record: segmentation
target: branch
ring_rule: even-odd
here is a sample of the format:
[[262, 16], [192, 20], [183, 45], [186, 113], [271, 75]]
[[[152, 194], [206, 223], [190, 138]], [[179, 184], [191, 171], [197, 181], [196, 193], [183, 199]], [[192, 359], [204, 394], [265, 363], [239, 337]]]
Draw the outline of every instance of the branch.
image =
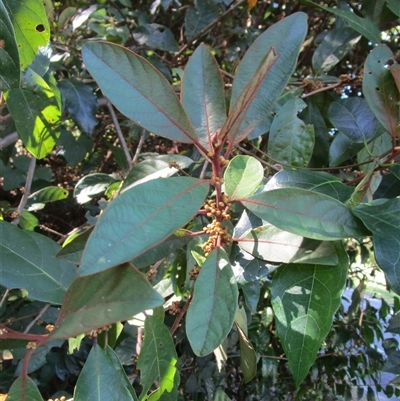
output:
[[17, 132], [13, 132], [0, 140], [0, 151], [2, 150], [13, 143], [15, 143], [18, 139], [18, 134]]

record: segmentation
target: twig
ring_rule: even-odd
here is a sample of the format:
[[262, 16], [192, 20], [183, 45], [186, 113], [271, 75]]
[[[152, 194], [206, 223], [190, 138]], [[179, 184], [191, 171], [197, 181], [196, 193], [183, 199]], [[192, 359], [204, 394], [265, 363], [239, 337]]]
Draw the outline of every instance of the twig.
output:
[[199, 177], [200, 179], [204, 179], [207, 168], [209, 163], [208, 160], [205, 160], [203, 166]]
[[32, 327], [43, 315], [49, 307], [50, 306], [50, 302], [43, 307], [35, 318], [35, 319], [32, 320], [26, 328], [23, 333], [26, 334], [27, 334]]
[[18, 134], [17, 132], [13, 132], [0, 140], [0, 151], [18, 140]]
[[303, 99], [319, 93], [329, 90], [334, 89], [338, 87], [343, 85], [343, 83], [341, 80], [340, 82], [333, 84], [320, 88], [317, 89], [311, 92], [307, 93], [303, 95], [302, 96]]
[[258, 160], [259, 162], [276, 171], [281, 171], [281, 169], [276, 166], [269, 163], [258, 157], [252, 152], [248, 151], [244, 148], [238, 145], [235, 147], [240, 150], [240, 151], [244, 153], [252, 156]]
[[17, 210], [17, 216], [12, 222], [12, 224], [16, 225], [19, 223], [20, 217], [27, 202], [30, 192], [34, 174], [36, 163], [36, 158], [32, 156], [30, 162], [27, 175], [24, 192]]
[[6, 290], [0, 302], [0, 309], [3, 305], [3, 304], [5, 301], [10, 291], [11, 290], [7, 289]]
[[185, 304], [177, 316], [170, 330], [171, 337], [173, 335], [179, 326], [180, 322], [184, 315], [187, 311], [190, 305], [192, 298], [193, 294], [193, 290], [192, 290]]
[[147, 130], [143, 129], [142, 130], [138, 145], [135, 152], [134, 156], [132, 160], [132, 164], [134, 164], [136, 163], [139, 156], [145, 140], [145, 135], [146, 131]]
[[41, 224], [40, 226], [39, 224], [39, 228], [43, 230], [51, 233], [60, 237], [61, 237], [62, 240], [64, 240], [68, 237], [67, 236], [52, 229], [45, 226], [46, 225]]

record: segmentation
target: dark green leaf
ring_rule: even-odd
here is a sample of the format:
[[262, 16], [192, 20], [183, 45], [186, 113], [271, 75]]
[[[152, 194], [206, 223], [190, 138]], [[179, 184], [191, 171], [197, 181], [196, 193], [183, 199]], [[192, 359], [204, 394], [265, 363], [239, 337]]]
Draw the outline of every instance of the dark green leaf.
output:
[[96, 113], [98, 106], [97, 100], [91, 87], [80, 82], [74, 79], [66, 79], [58, 82], [58, 86], [62, 95], [64, 107], [78, 125], [83, 132], [91, 135], [97, 123]]
[[130, 264], [123, 264], [90, 276], [77, 278], [72, 284], [66, 293], [59, 317], [53, 330], [50, 334], [50, 339], [66, 339], [122, 320], [126, 320], [143, 311], [154, 308], [163, 304], [164, 300], [151, 286], [143, 274], [138, 271]]
[[357, 163], [363, 163], [369, 160], [369, 163], [360, 165], [360, 169], [367, 175], [372, 174], [376, 167], [379, 162], [384, 163], [385, 161], [385, 157], [379, 159], [378, 155], [380, 156], [391, 150], [392, 144], [390, 135], [386, 131], [378, 137], [367, 144], [365, 146], [357, 155]]
[[8, 395], [6, 399], [8, 401], [44, 401], [39, 391], [34, 382], [31, 378], [27, 376], [23, 377], [24, 376], [19, 376], [14, 382], [9, 390]]
[[268, 144], [268, 154], [275, 160], [284, 164], [303, 167], [307, 166], [312, 156], [314, 145], [314, 131], [313, 126], [307, 125], [296, 116], [307, 105], [302, 99], [291, 99], [280, 109], [274, 119], [270, 129]]
[[74, 238], [69, 237], [66, 242], [64, 242], [63, 246], [56, 255], [57, 258], [68, 261], [68, 262], [73, 263], [78, 265], [80, 262], [84, 248], [90, 235], [94, 228], [95, 227], [90, 227], [83, 232], [79, 234], [75, 234]]
[[64, 148], [59, 150], [58, 154], [64, 157], [70, 167], [76, 167], [83, 160], [87, 153], [91, 151], [93, 147], [93, 142], [87, 135], [83, 134], [76, 137], [71, 132], [66, 130], [62, 128], [60, 137], [58, 138], [57, 145], [61, 146]]
[[181, 95], [182, 103], [196, 132], [198, 140], [206, 149], [210, 149], [213, 136], [217, 136], [226, 119], [226, 109], [223, 82], [217, 64], [211, 53], [205, 45], [201, 44], [196, 50], [189, 60], [185, 68], [185, 72], [183, 77]]
[[186, 324], [186, 332], [190, 343], [195, 354], [199, 356], [203, 356], [207, 355], [217, 348], [227, 336], [232, 328], [236, 312], [238, 299], [238, 289], [226, 252], [219, 248], [215, 248], [207, 258], [201, 269], [194, 286], [194, 295], [187, 313]]
[[110, 185], [116, 181], [112, 176], [102, 173], [92, 173], [94, 174], [89, 174], [80, 179], [76, 185], [74, 191], [74, 196], [79, 204], [83, 204], [89, 202], [95, 197], [100, 195], [105, 192]]
[[331, 241], [337, 239], [352, 237], [365, 236], [369, 234], [363, 225], [359, 222], [345, 205], [335, 199], [323, 194], [300, 188], [283, 188], [257, 194], [245, 199], [240, 200], [242, 204], [252, 212], [264, 220], [283, 230], [308, 238]]
[[179, 52], [179, 46], [175, 39], [173, 34], [170, 29], [162, 25], [153, 23], [138, 26], [133, 33], [134, 38], [140, 45], [144, 45], [153, 48], [165, 51], [172, 52]]
[[137, 367], [141, 372], [141, 383], [143, 387], [141, 398], [143, 401], [145, 395], [148, 393], [154, 382], [158, 383], [157, 389], [151, 394], [150, 399], [175, 400], [178, 398], [179, 372], [176, 366], [178, 359], [173, 340], [167, 327], [156, 316], [146, 316], [144, 329], [145, 333], [144, 340], [138, 360]]
[[387, 1], [387, 5], [390, 10], [395, 14], [400, 17], [400, 8], [399, 8], [397, 0], [385, 0]]
[[35, 300], [57, 304], [61, 304], [65, 293], [67, 289], [76, 276], [76, 269], [73, 265], [57, 260], [55, 255], [61, 247], [54, 241], [40, 234], [34, 232], [24, 231], [11, 224], [4, 221], [0, 221], [0, 244], [2, 263], [0, 264], [1, 282], [2, 286], [10, 289], [17, 288], [28, 290], [28, 297]]
[[329, 166], [337, 166], [341, 164], [353, 156], [357, 154], [357, 152], [363, 149], [363, 144], [355, 143], [342, 133], [338, 132], [335, 136], [331, 144], [329, 151]]
[[100, 217], [96, 226], [89, 239], [82, 258], [82, 263], [79, 271], [79, 275], [88, 275], [130, 260], [138, 256], [159, 243], [190, 221], [198, 211], [204, 201], [209, 189], [208, 184], [190, 177], [174, 177], [166, 179], [156, 179], [144, 183], [127, 190], [113, 200]]
[[400, 366], [400, 351], [397, 351], [390, 354], [388, 359], [386, 362], [385, 366], [383, 367], [383, 371], [395, 374], [399, 374]]
[[215, 393], [214, 396], [213, 400], [216, 401], [231, 401], [231, 399], [220, 387], [218, 388], [217, 388]]
[[46, 187], [40, 190], [33, 193], [28, 197], [27, 206], [29, 211], [35, 211], [43, 209], [46, 203], [66, 199], [69, 193], [68, 190], [55, 186], [49, 186], [51, 187]]
[[388, 327], [386, 328], [386, 332], [388, 332], [396, 334], [400, 334], [400, 313], [398, 312], [391, 318]]
[[332, 103], [329, 108], [329, 117], [333, 125], [355, 143], [363, 143], [369, 141], [375, 137], [378, 126], [378, 122], [368, 105], [365, 99], [357, 97], [351, 97], [353, 98], [341, 99]]
[[174, 91], [164, 76], [145, 59], [120, 46], [102, 42], [86, 42], [82, 49], [82, 54], [85, 65], [99, 85], [102, 91], [121, 112], [149, 131], [161, 136], [184, 143], [192, 143], [196, 136], [195, 131], [188, 118]]
[[333, 316], [340, 304], [342, 293], [345, 287], [349, 263], [347, 255], [341, 243], [334, 243], [340, 261], [336, 266], [306, 265], [287, 264], [278, 270], [271, 287], [272, 304], [275, 314], [276, 325], [285, 353], [288, 359], [297, 388], [306, 375], [315, 359], [322, 342], [331, 328]]
[[185, 26], [186, 36], [188, 40], [192, 40], [201, 30], [205, 28], [211, 23], [218, 18], [219, 12], [219, 7], [214, 1], [210, 0], [196, 0], [195, 5], [196, 9], [189, 8], [186, 12], [185, 17]]

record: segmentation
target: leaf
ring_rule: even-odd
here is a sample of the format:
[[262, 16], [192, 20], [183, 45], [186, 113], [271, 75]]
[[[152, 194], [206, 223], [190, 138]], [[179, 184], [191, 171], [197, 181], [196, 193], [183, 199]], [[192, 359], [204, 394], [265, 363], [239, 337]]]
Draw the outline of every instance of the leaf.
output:
[[329, 165], [332, 166], [339, 166], [339, 165], [358, 153], [363, 148], [363, 144], [355, 143], [342, 133], [338, 132], [334, 137], [329, 150]]
[[192, 143], [196, 137], [195, 131], [188, 118], [174, 91], [164, 76], [145, 59], [120, 46], [103, 42], [86, 42], [82, 49], [82, 55], [86, 67], [97, 82], [105, 96], [125, 115], [147, 130], [169, 139], [185, 143]]
[[255, 376], [257, 372], [257, 358], [253, 347], [250, 341], [240, 326], [237, 323], [236, 326], [239, 334], [240, 350], [240, 364], [244, 378], [244, 382], [247, 383], [251, 381]]
[[[273, 25], [255, 41], [246, 53], [240, 64], [233, 83], [231, 101], [230, 114], [224, 128], [224, 132], [229, 132], [229, 137], [234, 146], [265, 119], [269, 117], [269, 112], [284, 89], [296, 65], [297, 57], [307, 31], [307, 17], [305, 13], [297, 12]], [[232, 113], [243, 107], [243, 97], [248, 91], [246, 100], [252, 100], [251, 103], [246, 103], [246, 112], [241, 114], [244, 122], [238, 121], [234, 131], [230, 131], [237, 116]], [[262, 74], [262, 64], [266, 68], [265, 61], [272, 46], [278, 58], [273, 64], [267, 74]], [[263, 76], [262, 75], [266, 77], [259, 82], [255, 82]]]
[[329, 108], [329, 118], [333, 125], [355, 143], [361, 143], [369, 141], [375, 137], [378, 126], [378, 122], [368, 105], [365, 99], [354, 97], [353, 98], [341, 99], [332, 103]]
[[394, 64], [390, 66], [389, 69], [395, 81], [398, 90], [400, 93], [400, 64]]
[[389, 324], [385, 331], [388, 332], [395, 334], [400, 334], [400, 314], [399, 312], [394, 315], [391, 318], [389, 322]]
[[20, 81], [20, 64], [19, 53], [14, 30], [12, 23], [3, 2], [0, 2], [0, 62], [0, 91], [4, 92], [12, 88], [18, 88]]
[[285, 164], [304, 167], [307, 166], [311, 158], [314, 146], [314, 129], [312, 125], [307, 125], [296, 116], [307, 105], [302, 99], [290, 99], [278, 112], [275, 117], [271, 126], [268, 143], [268, 154], [274, 159]]
[[386, 0], [387, 4], [387, 7], [396, 15], [400, 17], [400, 9], [399, 9], [397, 0]]
[[139, 256], [152, 247], [158, 244], [192, 219], [203, 203], [209, 189], [208, 184], [190, 177], [174, 177], [166, 179], [155, 179], [129, 189], [113, 200], [101, 215], [96, 226], [87, 243], [82, 259], [79, 275], [83, 276], [97, 272], [127, 261]]
[[86, 135], [82, 134], [76, 137], [68, 130], [61, 128], [61, 134], [57, 141], [57, 145], [61, 146], [64, 149], [60, 149], [58, 154], [64, 157], [67, 163], [71, 167], [75, 167], [83, 160], [87, 153], [91, 153], [93, 146], [93, 141]]
[[74, 196], [79, 204], [83, 204], [91, 201], [95, 197], [100, 195], [104, 193], [108, 187], [116, 181], [112, 176], [102, 173], [92, 173], [94, 174], [89, 174], [80, 179], [76, 185], [74, 191]]
[[398, 350], [390, 354], [383, 368], [381, 369], [385, 372], [387, 372], [392, 373], [397, 375], [399, 374], [400, 364], [400, 351]]
[[80, 262], [84, 248], [90, 235], [94, 228], [94, 225], [82, 233], [76, 236], [72, 239], [70, 239], [72, 235], [63, 243], [63, 247], [62, 247], [55, 256], [59, 259], [65, 260], [71, 263], [78, 265]]
[[219, 387], [218, 387], [215, 392], [213, 400], [216, 401], [231, 401], [231, 397], [230, 399], [227, 394]]
[[232, 327], [236, 312], [238, 300], [238, 289], [229, 260], [224, 250], [216, 247], [207, 258], [201, 269], [194, 286], [194, 295], [188, 310], [186, 320], [186, 332], [194, 353], [199, 356], [204, 356], [209, 354], [219, 346], [228, 335]]
[[74, 79], [65, 79], [58, 82], [58, 87], [62, 95], [64, 107], [78, 125], [83, 132], [89, 135], [92, 134], [94, 129], [97, 124], [96, 112], [98, 108], [97, 100], [93, 93], [93, 91], [91, 87], [82, 83]]
[[323, 194], [299, 188], [283, 188], [257, 194], [245, 199], [239, 200], [242, 204], [257, 216], [283, 230], [308, 238], [331, 241], [344, 238], [365, 236], [369, 234], [363, 225], [359, 222], [345, 205], [335, 199]]
[[89, 400], [98, 401], [102, 400], [129, 401], [135, 400], [127, 386], [131, 386], [121, 365], [115, 367], [115, 361], [110, 358], [109, 354], [115, 353], [110, 347], [106, 346], [105, 351], [95, 343], [90, 352], [83, 368], [79, 375], [74, 392], [74, 401], [85, 401]]
[[165, 51], [172, 52], [179, 52], [179, 45], [175, 39], [173, 34], [170, 29], [165, 26], [154, 23], [149, 24], [144, 24], [137, 27], [133, 33], [133, 37], [138, 44]]
[[195, 10], [191, 8], [187, 9], [185, 16], [185, 28], [186, 36], [189, 41], [196, 37], [199, 33], [211, 23], [218, 18], [220, 10], [218, 6], [214, 1], [210, 0], [196, 0], [195, 5], [196, 9]]
[[196, 136], [205, 149], [211, 149], [211, 143], [213, 135], [217, 136], [226, 119], [226, 110], [223, 81], [217, 64], [209, 49], [205, 45], [201, 44], [194, 52], [186, 66], [182, 81], [181, 97], [182, 103], [196, 132]]
[[49, 334], [49, 339], [66, 339], [122, 320], [126, 320], [139, 313], [163, 304], [164, 300], [150, 285], [144, 275], [137, 270], [130, 264], [125, 264], [85, 277], [78, 277], [69, 288], [65, 296], [58, 320], [53, 331]]
[[13, 383], [9, 391], [7, 396], [6, 401], [44, 401], [39, 391], [34, 382], [31, 378], [27, 376], [23, 377], [24, 376], [19, 376]]
[[4, 0], [3, 2], [8, 12], [15, 31], [16, 40], [19, 46], [20, 60], [20, 69], [25, 70], [34, 59], [38, 51], [39, 46], [46, 46], [50, 38], [50, 28], [47, 18], [46, 11], [42, 2], [37, 0], [24, 0], [23, 2], [16, 0]]
[[341, 296], [345, 286], [349, 264], [348, 257], [341, 243], [334, 243], [340, 262], [335, 266], [327, 266], [306, 264], [302, 265], [289, 264], [279, 268], [272, 282], [271, 293], [277, 331], [290, 365], [297, 388], [306, 376], [310, 367], [314, 362], [322, 342], [331, 328], [333, 317], [341, 302]]
[[148, 399], [145, 397], [155, 382], [158, 383], [157, 388], [148, 398], [150, 400], [176, 400], [178, 397], [178, 388], [180, 379], [179, 372], [176, 366], [178, 358], [173, 340], [167, 327], [156, 316], [147, 316], [145, 321], [144, 332], [145, 332], [143, 344], [138, 359], [137, 367], [141, 372], [141, 384], [143, 388], [140, 400]]
[[18, 224], [22, 229], [30, 231], [34, 231], [35, 228], [39, 225], [39, 221], [37, 217], [31, 213], [25, 210], [23, 210], [19, 217], [19, 222]]
[[385, 234], [379, 235], [375, 234], [373, 235], [374, 253], [376, 262], [385, 274], [387, 280], [393, 291], [400, 295], [400, 239], [399, 234], [392, 231], [393, 235], [392, 236], [390, 231]]
[[76, 269], [73, 265], [57, 260], [54, 256], [61, 247], [54, 241], [40, 234], [34, 232], [24, 231], [9, 223], [4, 221], [0, 221], [0, 240], [1, 258], [2, 262], [0, 265], [1, 285], [9, 289], [18, 288], [28, 290], [28, 297], [32, 299], [55, 304], [61, 304], [65, 293], [76, 276]]
[[279, 229], [271, 225], [267, 225], [254, 229], [238, 240], [238, 243], [241, 248], [256, 257], [270, 262], [287, 263], [309, 263], [325, 265], [336, 265], [338, 261], [336, 252], [331, 242], [322, 242], [302, 237]]
[[369, 106], [373, 113], [386, 130], [390, 133], [393, 138], [397, 136], [396, 129], [399, 118], [399, 110], [398, 103], [400, 100], [400, 94], [396, 86], [392, 75], [390, 71], [385, 65], [388, 59], [394, 58], [392, 51], [385, 45], [379, 45], [370, 52], [365, 63], [363, 79], [363, 94]]
[[351, 28], [343, 28], [341, 29], [335, 29], [328, 31], [324, 38], [315, 51], [312, 58], [312, 66], [316, 75], [327, 72], [341, 61], [345, 56], [362, 37]]
[[253, 157], [242, 155], [234, 157], [229, 163], [224, 173], [225, 192], [232, 200], [249, 196], [253, 194], [262, 181], [264, 174], [263, 168], [260, 162]]
[[28, 200], [26, 205], [29, 211], [35, 211], [43, 209], [46, 203], [66, 199], [69, 193], [68, 190], [59, 187], [53, 186], [49, 186], [51, 187], [46, 187], [29, 195]]

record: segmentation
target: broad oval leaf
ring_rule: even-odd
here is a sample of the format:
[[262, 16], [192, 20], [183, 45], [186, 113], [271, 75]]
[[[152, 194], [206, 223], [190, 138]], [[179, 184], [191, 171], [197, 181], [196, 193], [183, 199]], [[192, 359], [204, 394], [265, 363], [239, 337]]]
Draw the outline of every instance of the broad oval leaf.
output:
[[133, 33], [133, 37], [138, 44], [165, 51], [172, 52], [179, 52], [179, 46], [175, 39], [173, 34], [170, 29], [165, 26], [159, 24], [153, 23], [148, 24], [141, 24], [137, 27]]
[[121, 112], [141, 126], [149, 131], [172, 140], [187, 143], [193, 143], [196, 137], [195, 131], [171, 86], [164, 76], [146, 60], [125, 48], [121, 46], [104, 42], [86, 42], [82, 49], [82, 54], [86, 67], [99, 85], [102, 91]]
[[112, 324], [122, 320], [126, 320], [139, 313], [162, 305], [165, 301], [150, 285], [144, 275], [130, 264], [124, 264], [87, 277], [79, 277], [72, 283], [65, 296], [58, 320], [53, 331], [49, 334], [49, 339], [67, 339], [106, 325]]
[[76, 185], [74, 191], [74, 196], [79, 204], [83, 204], [91, 201], [95, 197], [105, 192], [108, 187], [117, 181], [113, 177], [107, 174], [101, 173], [92, 173], [94, 174], [89, 174], [80, 179]]
[[8, 395], [5, 401], [44, 401], [37, 387], [32, 379], [28, 376], [23, 377], [19, 376], [14, 382], [9, 390]]
[[337, 200], [326, 195], [308, 190], [299, 188], [283, 188], [257, 194], [245, 199], [240, 200], [243, 205], [259, 217], [266, 221], [283, 230], [308, 238], [330, 241], [352, 237], [366, 236], [370, 234], [363, 225], [351, 212], [344, 204]]
[[182, 83], [181, 97], [183, 106], [187, 113], [191, 122], [195, 129], [198, 140], [206, 149], [210, 150], [210, 146], [213, 135], [217, 136], [226, 119], [226, 109], [223, 82], [217, 63], [211, 53], [205, 45], [201, 44], [194, 52], [185, 68]]
[[371, 51], [366, 60], [364, 69], [363, 84], [363, 94], [372, 112], [387, 131], [395, 138], [397, 134], [396, 130], [399, 120], [399, 108], [398, 104], [400, 100], [400, 94], [390, 70], [385, 66], [386, 62], [394, 57], [392, 51], [385, 45], [379, 45]]
[[24, 231], [13, 225], [4, 221], [0, 221], [0, 244], [1, 262], [0, 267], [1, 281], [1, 285], [9, 289], [18, 288], [24, 289], [28, 291], [28, 297], [32, 299], [55, 304], [61, 304], [65, 293], [70, 285], [76, 277], [76, 267], [68, 263], [56, 259], [55, 255], [61, 247], [54, 241], [40, 234], [28, 231]]
[[97, 224], [88, 241], [83, 254], [79, 275], [83, 276], [94, 273], [133, 259], [159, 243], [191, 220], [202, 205], [209, 189], [208, 183], [189, 177], [173, 177], [165, 179], [161, 178], [146, 182], [127, 190], [110, 203], [100, 217]]
[[55, 186], [49, 186], [51, 187], [46, 187], [29, 195], [28, 200], [26, 205], [29, 211], [35, 211], [43, 209], [46, 203], [65, 199], [68, 197], [69, 191], [65, 189]]
[[331, 328], [333, 317], [341, 302], [341, 296], [345, 286], [349, 264], [348, 257], [341, 242], [334, 244], [340, 262], [335, 266], [326, 266], [310, 264], [299, 265], [295, 264], [288, 264], [279, 268], [272, 282], [271, 290], [272, 304], [274, 310], [276, 326], [297, 387], [306, 376], [310, 367], [314, 362], [322, 342]]
[[246, 197], [252, 195], [261, 183], [264, 175], [264, 171], [260, 162], [253, 157], [242, 155], [240, 155], [233, 158], [229, 163], [224, 173], [225, 193], [232, 199], [236, 199]]
[[196, 37], [200, 32], [219, 17], [220, 8], [218, 4], [214, 2], [210, 1], [195, 1], [195, 9], [188, 8], [185, 14], [185, 31], [187, 39], [190, 41]]
[[236, 282], [228, 257], [223, 249], [215, 248], [207, 258], [201, 269], [194, 286], [194, 295], [188, 310], [186, 320], [186, 332], [190, 343], [195, 354], [199, 356], [203, 356], [207, 355], [216, 349], [228, 335], [232, 327], [235, 317], [238, 300], [238, 290]]
[[341, 99], [332, 103], [329, 108], [329, 118], [333, 125], [355, 143], [361, 143], [368, 142], [376, 136], [378, 126], [378, 122], [368, 105], [365, 99], [354, 97], [353, 98]]

